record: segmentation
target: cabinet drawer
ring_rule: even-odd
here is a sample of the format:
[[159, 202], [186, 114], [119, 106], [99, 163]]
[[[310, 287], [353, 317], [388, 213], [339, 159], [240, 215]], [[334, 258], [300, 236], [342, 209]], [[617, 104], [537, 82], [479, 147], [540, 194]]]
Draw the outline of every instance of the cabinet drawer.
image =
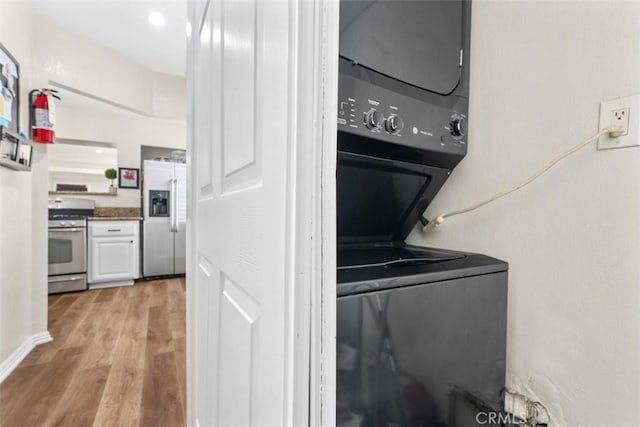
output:
[[139, 222], [137, 221], [109, 221], [107, 222], [93, 222], [89, 223], [89, 237], [105, 237], [128, 236], [138, 236]]

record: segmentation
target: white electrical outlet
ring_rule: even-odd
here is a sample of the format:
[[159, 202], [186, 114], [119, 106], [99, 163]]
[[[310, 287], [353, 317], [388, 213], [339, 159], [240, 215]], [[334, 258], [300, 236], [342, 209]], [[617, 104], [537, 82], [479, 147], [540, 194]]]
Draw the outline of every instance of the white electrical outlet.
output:
[[640, 146], [640, 140], [638, 137], [640, 114], [639, 95], [624, 97], [600, 103], [600, 118], [599, 129], [602, 130], [611, 126], [621, 126], [622, 135], [614, 137], [606, 135], [599, 138], [598, 145], [599, 150], [636, 146]]
[[618, 136], [623, 136], [628, 135], [629, 122], [630, 110], [629, 108], [622, 108], [611, 111], [610, 124], [621, 127], [621, 134]]

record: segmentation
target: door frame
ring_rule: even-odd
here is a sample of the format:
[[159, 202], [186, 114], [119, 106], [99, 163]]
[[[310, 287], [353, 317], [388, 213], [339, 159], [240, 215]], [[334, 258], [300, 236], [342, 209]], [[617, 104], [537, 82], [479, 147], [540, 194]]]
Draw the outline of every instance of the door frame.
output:
[[[279, 0], [289, 2], [289, 24], [292, 46], [289, 53], [290, 69], [296, 70], [288, 107], [290, 116], [289, 139], [297, 142], [288, 161], [294, 172], [291, 178], [293, 191], [288, 200], [288, 214], [295, 225], [287, 237], [287, 250], [293, 263], [287, 267], [287, 283], [291, 283], [287, 296], [287, 343], [284, 363], [287, 382], [285, 389], [285, 420], [288, 427], [307, 425], [315, 427], [335, 425], [336, 364], [336, 178], [339, 4], [338, 0]], [[193, 399], [193, 378], [199, 374], [192, 371], [194, 355], [192, 342], [194, 318], [189, 308], [194, 306], [194, 294], [189, 278], [195, 271], [195, 236], [192, 192], [188, 191], [187, 231], [187, 426], [195, 425], [191, 403]], [[187, 142], [188, 188], [192, 188], [193, 178], [192, 139], [194, 135], [194, 98], [188, 95]], [[193, 61], [193, 38], [189, 37], [187, 61]], [[190, 22], [197, 4], [202, 0], [189, 0]], [[187, 93], [194, 91], [192, 79], [187, 78]], [[198, 23], [191, 22], [193, 34], [198, 34]]]
[[[295, 104], [297, 140], [310, 143], [298, 145], [296, 191], [299, 196], [308, 195], [312, 197], [298, 197], [297, 215], [311, 220], [307, 223], [296, 222], [296, 245], [295, 260], [297, 297], [294, 308], [295, 314], [296, 336], [307, 331], [309, 336], [301, 338], [294, 348], [296, 352], [294, 376], [298, 384], [292, 388], [297, 398], [294, 402], [295, 413], [290, 425], [335, 426], [336, 356], [336, 171], [337, 136], [339, 2], [335, 0], [293, 1], [297, 9], [298, 44], [297, 49], [298, 90]], [[298, 274], [305, 271], [309, 274]]]

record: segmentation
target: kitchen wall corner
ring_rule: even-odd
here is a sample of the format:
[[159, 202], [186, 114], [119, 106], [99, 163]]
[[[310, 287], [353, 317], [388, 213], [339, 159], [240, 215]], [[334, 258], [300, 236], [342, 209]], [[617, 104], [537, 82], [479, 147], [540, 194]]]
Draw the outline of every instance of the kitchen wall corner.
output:
[[[5, 361], [35, 335], [47, 333], [47, 221], [46, 192], [47, 174], [46, 147], [36, 143], [31, 172], [16, 172], [0, 167], [0, 363]], [[20, 63], [20, 130], [28, 134], [28, 91], [43, 84], [38, 74], [32, 72], [33, 30], [32, 8], [30, 2], [4, 1], [0, 3], [0, 16], [7, 17], [0, 28], [0, 40]]]

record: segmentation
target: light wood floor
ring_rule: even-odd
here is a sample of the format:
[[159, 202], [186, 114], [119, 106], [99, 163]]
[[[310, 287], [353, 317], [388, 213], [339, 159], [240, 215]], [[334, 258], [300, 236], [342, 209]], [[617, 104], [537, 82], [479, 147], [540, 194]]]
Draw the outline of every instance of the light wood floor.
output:
[[178, 279], [137, 282], [134, 286], [89, 291], [49, 296], [49, 331], [54, 338], [53, 342], [38, 346], [0, 386], [0, 425], [4, 427], [41, 426], [108, 426], [127, 427], [131, 426], [176, 427], [185, 425], [186, 395], [185, 372], [185, 279]]

